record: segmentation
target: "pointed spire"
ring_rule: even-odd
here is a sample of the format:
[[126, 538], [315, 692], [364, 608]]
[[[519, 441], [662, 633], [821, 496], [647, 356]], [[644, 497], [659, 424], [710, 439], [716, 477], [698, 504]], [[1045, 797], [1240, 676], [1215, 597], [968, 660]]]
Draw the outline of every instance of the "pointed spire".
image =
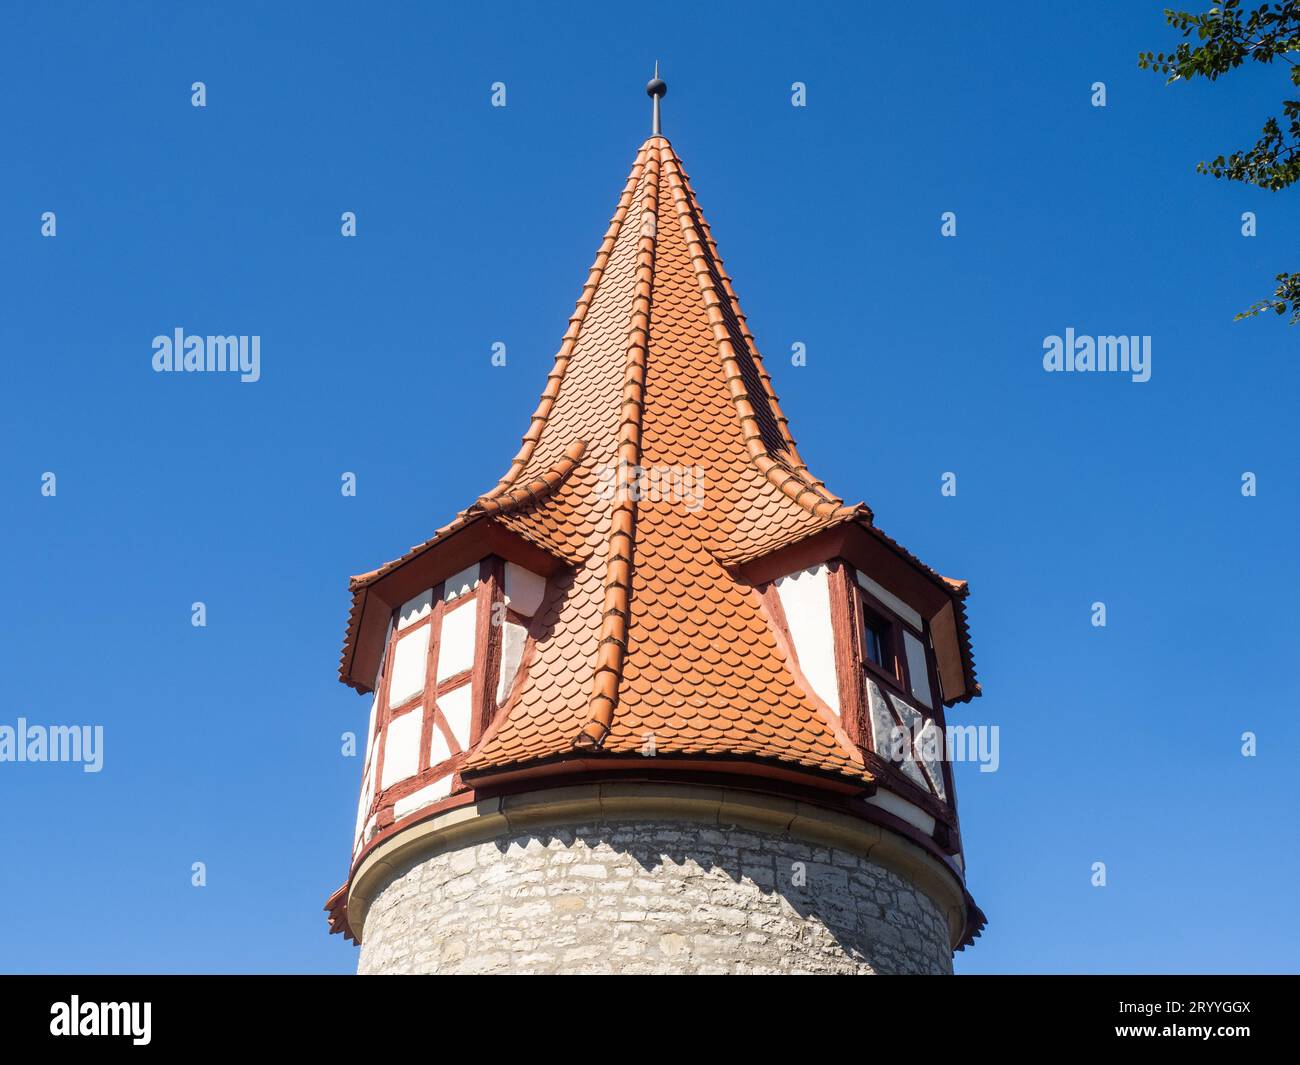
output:
[[[369, 691], [380, 668], [390, 601], [406, 601], [417, 591], [408, 565], [431, 552], [453, 557], [453, 538], [475, 523], [482, 523], [456, 543], [472, 544], [489, 529], [504, 542], [516, 537], [558, 567], [546, 622], [535, 630], [532, 655], [501, 713], [464, 761], [465, 774], [495, 774], [540, 759], [563, 759], [574, 749], [617, 756], [639, 753], [649, 730], [660, 753], [773, 758], [860, 780], [870, 772], [832, 711], [813, 701], [787, 664], [758, 593], [734, 572], [838, 526], [855, 542], [879, 534], [866, 507], [847, 506], [811, 472], [800, 456], [698, 201], [673, 147], [657, 132], [641, 144], [517, 453], [499, 485], [434, 537], [378, 570], [355, 579], [341, 674], [347, 683]], [[975, 692], [960, 591], [904, 553], [902, 557], [951, 600], [951, 696]], [[651, 486], [685, 471], [676, 491], [691, 492], [689, 504]], [[657, 77], [646, 88], [656, 105], [666, 88]]]
[[659, 64], [656, 59], [654, 75], [646, 87], [646, 91], [653, 99], [652, 136], [661, 136], [660, 99], [666, 94], [667, 88], [666, 84], [659, 76]]

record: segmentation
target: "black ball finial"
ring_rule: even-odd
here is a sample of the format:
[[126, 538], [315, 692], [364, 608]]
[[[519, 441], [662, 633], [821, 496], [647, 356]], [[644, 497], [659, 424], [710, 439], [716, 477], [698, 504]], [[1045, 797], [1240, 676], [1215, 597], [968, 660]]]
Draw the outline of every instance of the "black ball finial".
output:
[[652, 97], [663, 97], [666, 93], [667, 89], [667, 85], [662, 79], [655, 77], [648, 82], [646, 88], [647, 94]]

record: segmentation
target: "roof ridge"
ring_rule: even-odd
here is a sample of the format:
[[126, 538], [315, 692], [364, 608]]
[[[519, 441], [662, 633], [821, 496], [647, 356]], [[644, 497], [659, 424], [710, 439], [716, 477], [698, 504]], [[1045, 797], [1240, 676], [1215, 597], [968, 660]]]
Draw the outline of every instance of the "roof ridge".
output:
[[658, 221], [661, 148], [647, 141], [642, 150], [650, 149], [646, 159], [647, 178], [640, 205], [641, 230], [639, 236], [636, 265], [636, 284], [626, 342], [622, 413], [617, 442], [618, 471], [607, 546], [604, 602], [592, 690], [588, 701], [587, 722], [572, 742], [575, 748], [599, 749], [612, 725], [627, 648], [636, 516], [636, 493], [633, 489], [641, 457], [641, 434]]
[[796, 468], [808, 470], [799, 453], [789, 425], [789, 420], [782, 411], [772, 383], [740, 305], [738, 296], [727, 271], [708, 222], [699, 206], [687, 173], [674, 152], [674, 161], [695, 222], [700, 232], [711, 263], [741, 334], [746, 342], [784, 442]]
[[[774, 457], [757, 425], [758, 416], [749, 397], [722, 309], [724, 302], [738, 306], [725, 275], [710, 256], [711, 239], [705, 234], [700, 211], [674, 152], [668, 152], [668, 181], [673, 193], [678, 221], [682, 228], [698, 284], [706, 306], [709, 323], [723, 367], [727, 388], [735, 408], [749, 456], [764, 477], [790, 499], [818, 517], [849, 517], [859, 512], [812, 477], [798, 456], [757, 351], [751, 344], [747, 352], [763, 384], [764, 394], [789, 459]], [[714, 274], [724, 286], [721, 296]], [[748, 333], [741, 333], [748, 345]]]
[[648, 140], [640, 149], [575, 307], [545, 386], [520, 447], [508, 470], [495, 487], [481, 497], [480, 502], [489, 501], [505, 493], [523, 472], [532, 458], [557, 398], [589, 309], [603, 279], [605, 270], [642, 175], [650, 144]]
[[577, 466], [586, 450], [587, 441], [580, 439], [570, 444], [561, 458], [548, 469], [539, 474], [520, 487], [515, 487], [513, 483], [503, 488], [501, 485], [479, 498], [471, 509], [490, 514], [501, 514], [508, 513], [525, 505], [538, 502], [553, 492]]

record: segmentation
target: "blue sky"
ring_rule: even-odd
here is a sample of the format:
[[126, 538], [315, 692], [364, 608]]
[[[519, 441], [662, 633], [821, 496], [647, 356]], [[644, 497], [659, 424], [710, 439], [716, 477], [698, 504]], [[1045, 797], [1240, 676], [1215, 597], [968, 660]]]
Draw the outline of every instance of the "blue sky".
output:
[[[668, 82], [664, 127], [688, 168], [807, 461], [839, 494], [869, 501], [881, 526], [941, 571], [971, 580], [971, 630], [985, 695], [951, 719], [1001, 727], [1000, 771], [957, 770], [971, 889], [991, 920], [959, 973], [1295, 970], [1295, 616], [1297, 497], [1293, 419], [1299, 333], [1277, 318], [1233, 323], [1279, 271], [1298, 269], [1296, 199], [1196, 176], [1195, 161], [1249, 143], [1287, 90], [1281, 71], [1245, 71], [1217, 85], [1173, 85], [1136, 68], [1136, 52], [1169, 43], [1158, 1], [928, 5], [923, 25], [906, 5], [524, 5], [6, 4], [0, 18], [0, 349], [6, 356], [0, 432], [0, 539], [7, 567], [0, 722], [103, 723], [105, 768], [0, 763], [0, 887], [9, 903], [0, 970], [352, 972], [356, 949], [327, 934], [322, 903], [345, 875], [361, 765], [338, 754], [342, 731], [363, 729], [368, 703], [335, 680], [349, 576], [401, 554], [497, 480], [513, 455], [650, 115], [643, 87], [656, 57]], [[175, 329], [262, 337], [261, 381], [152, 373], [151, 338]], [[1152, 337], [1152, 379], [1043, 373], [1042, 338], [1065, 331]], [[957, 212], [958, 237], [939, 237], [941, 212]], [[339, 214], [357, 212], [358, 237], [339, 236]], [[1257, 211], [1259, 236], [1241, 236], [1241, 212]], [[208, 887], [190, 887], [191, 862], [206, 862]], [[357, 498], [340, 496], [341, 472], [358, 474]], [[39, 235], [43, 211], [57, 212], [57, 238]], [[1258, 757], [1240, 756], [1244, 730], [1258, 733]], [[494, 81], [506, 82], [508, 107], [488, 106]], [[207, 83], [207, 108], [189, 105], [193, 81]], [[207, 628], [190, 625], [191, 602], [207, 603]], [[791, 82], [807, 83], [807, 107], [790, 106]], [[1090, 886], [1092, 862], [1107, 863], [1108, 887]], [[1258, 497], [1242, 498], [1242, 472], [1258, 474]], [[58, 496], [41, 497], [42, 472], [57, 473]], [[943, 472], [959, 475], [955, 499], [939, 494]], [[1092, 82], [1106, 82], [1107, 107], [1090, 106]], [[507, 344], [508, 366], [489, 365], [493, 342]], [[792, 343], [807, 344], [808, 366], [790, 366]], [[1107, 603], [1107, 627], [1089, 624], [1095, 600]]]

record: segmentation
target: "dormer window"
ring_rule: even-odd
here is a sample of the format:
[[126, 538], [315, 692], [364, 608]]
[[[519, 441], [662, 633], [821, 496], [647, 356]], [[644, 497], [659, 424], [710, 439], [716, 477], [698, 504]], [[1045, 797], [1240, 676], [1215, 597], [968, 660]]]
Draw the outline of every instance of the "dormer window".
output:
[[853, 590], [853, 607], [858, 635], [857, 658], [869, 676], [882, 680], [931, 711], [936, 707], [939, 689], [923, 620], [915, 610], [858, 571], [851, 585]]
[[533, 616], [540, 610], [546, 587], [545, 577], [496, 556], [487, 556], [391, 608], [384, 649], [376, 681], [358, 832], [358, 847], [369, 841], [375, 831], [444, 799], [460, 786], [457, 774], [466, 756], [517, 683]]
[[861, 746], [898, 773], [882, 785], [883, 803], [895, 802], [895, 810], [911, 811], [903, 818], [929, 835], [936, 830], [936, 818], [943, 822], [951, 786], [949, 771], [943, 763], [943, 733], [942, 694], [928, 621], [912, 605], [849, 563], [840, 560], [831, 583], [842, 605], [837, 638], [844, 702], [850, 708], [849, 732]]

